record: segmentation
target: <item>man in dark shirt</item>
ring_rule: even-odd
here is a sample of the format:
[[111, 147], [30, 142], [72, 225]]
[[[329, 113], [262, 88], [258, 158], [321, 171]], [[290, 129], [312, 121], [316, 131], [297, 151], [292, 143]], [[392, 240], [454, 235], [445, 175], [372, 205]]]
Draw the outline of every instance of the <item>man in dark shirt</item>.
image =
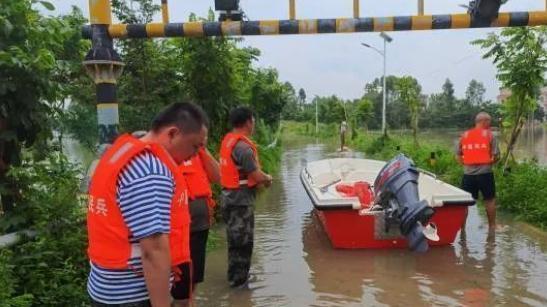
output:
[[255, 123], [252, 111], [244, 107], [239, 107], [231, 111], [230, 118], [233, 130], [225, 136], [221, 146], [220, 161], [221, 184], [223, 188], [221, 196], [223, 216], [227, 226], [228, 256], [228, 279], [231, 287], [235, 287], [245, 284], [248, 278], [254, 241], [253, 237], [254, 229], [254, 203], [256, 195], [256, 189], [260, 186], [270, 187], [273, 178], [261, 170], [256, 145], [248, 138], [253, 134]]

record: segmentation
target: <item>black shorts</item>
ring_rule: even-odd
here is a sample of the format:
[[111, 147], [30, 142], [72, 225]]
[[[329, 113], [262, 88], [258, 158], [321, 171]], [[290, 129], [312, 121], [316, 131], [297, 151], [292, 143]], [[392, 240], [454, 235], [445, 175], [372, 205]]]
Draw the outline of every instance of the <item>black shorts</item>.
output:
[[473, 175], [464, 175], [462, 181], [462, 189], [470, 193], [474, 199], [479, 199], [479, 192], [481, 193], [484, 200], [490, 200], [496, 197], [496, 191], [494, 175], [493, 173], [485, 173], [487, 174]]
[[194, 284], [197, 283], [203, 282], [204, 278], [205, 263], [208, 234], [209, 230], [207, 228], [206, 230], [191, 232], [190, 239], [190, 247], [191, 255], [193, 270], [192, 275]]
[[177, 266], [179, 271], [175, 273], [175, 280], [171, 289], [171, 293], [172, 297], [176, 300], [185, 300], [191, 298], [192, 291], [191, 264], [189, 263], [184, 263]]

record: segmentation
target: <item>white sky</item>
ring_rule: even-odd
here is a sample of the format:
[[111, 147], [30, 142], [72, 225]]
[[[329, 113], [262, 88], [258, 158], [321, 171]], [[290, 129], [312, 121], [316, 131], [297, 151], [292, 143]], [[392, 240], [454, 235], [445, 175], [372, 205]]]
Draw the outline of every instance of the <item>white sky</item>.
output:
[[[275, 67], [279, 72], [281, 80], [291, 82], [297, 90], [301, 87], [305, 89], [309, 98], [318, 95], [322, 96], [335, 94], [340, 97], [349, 99], [358, 98], [363, 94], [364, 85], [382, 74], [382, 57], [370, 49], [363, 48], [360, 43], [365, 42], [378, 48], [382, 48], [382, 40], [377, 33], [355, 33], [353, 34], [338, 34], [246, 37], [243, 44], [259, 48], [262, 52], [258, 65], [264, 67]], [[479, 48], [468, 43], [475, 39], [485, 37], [486, 33], [500, 30], [496, 29], [465, 29], [461, 30], [450, 30], [394, 32], [388, 34], [395, 39], [388, 47], [388, 59], [387, 68], [388, 74], [400, 75], [411, 75], [417, 78], [427, 94], [440, 91], [442, 85], [447, 77], [455, 83], [456, 95], [463, 96], [470, 80], [474, 78], [484, 83], [487, 90], [485, 98], [494, 100], [498, 93], [499, 85], [495, 77], [495, 69], [489, 60], [483, 60]], [[352, 16], [352, 0], [296, 0], [297, 6], [296, 10], [297, 18], [331, 18]], [[375, 17], [401, 15], [415, 15], [417, 6], [417, 0], [361, 0], [361, 15]], [[251, 20], [280, 19], [288, 19], [288, 0], [241, 0], [241, 6]], [[206, 16], [209, 8], [214, 5], [214, 0], [169, 0], [170, 22], [182, 22], [193, 12], [200, 16]], [[468, 2], [467, 0], [425, 0], [425, 14], [441, 14], [465, 12], [459, 5]], [[511, 0], [502, 7], [502, 11], [518, 11], [543, 10], [545, 5], [544, 0]], [[87, 0], [49, 0], [57, 7], [55, 14], [68, 12], [72, 5], [79, 6], [87, 17], [89, 12]], [[158, 14], [157, 21], [162, 20]]]

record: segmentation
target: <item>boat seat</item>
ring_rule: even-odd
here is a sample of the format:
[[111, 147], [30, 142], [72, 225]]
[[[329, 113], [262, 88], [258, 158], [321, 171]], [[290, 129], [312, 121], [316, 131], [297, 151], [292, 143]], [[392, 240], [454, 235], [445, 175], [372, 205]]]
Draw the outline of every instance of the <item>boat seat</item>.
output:
[[312, 178], [313, 182], [313, 185], [317, 187], [322, 187], [337, 181], [341, 180], [341, 179], [340, 175], [332, 172], [328, 172], [326, 173], [321, 173], [316, 176]]
[[355, 182], [360, 181], [373, 182], [376, 174], [374, 172], [360, 171], [353, 171], [344, 175], [342, 179], [345, 182]]

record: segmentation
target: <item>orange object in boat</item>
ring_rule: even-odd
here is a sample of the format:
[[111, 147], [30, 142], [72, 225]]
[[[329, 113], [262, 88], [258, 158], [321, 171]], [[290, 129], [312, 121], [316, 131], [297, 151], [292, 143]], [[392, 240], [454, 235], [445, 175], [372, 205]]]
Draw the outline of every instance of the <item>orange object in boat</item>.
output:
[[340, 184], [336, 185], [336, 191], [345, 196], [346, 197], [358, 197], [362, 208], [367, 208], [371, 206], [373, 198], [373, 193], [369, 183], [362, 181], [358, 181], [352, 185], [344, 184]]

